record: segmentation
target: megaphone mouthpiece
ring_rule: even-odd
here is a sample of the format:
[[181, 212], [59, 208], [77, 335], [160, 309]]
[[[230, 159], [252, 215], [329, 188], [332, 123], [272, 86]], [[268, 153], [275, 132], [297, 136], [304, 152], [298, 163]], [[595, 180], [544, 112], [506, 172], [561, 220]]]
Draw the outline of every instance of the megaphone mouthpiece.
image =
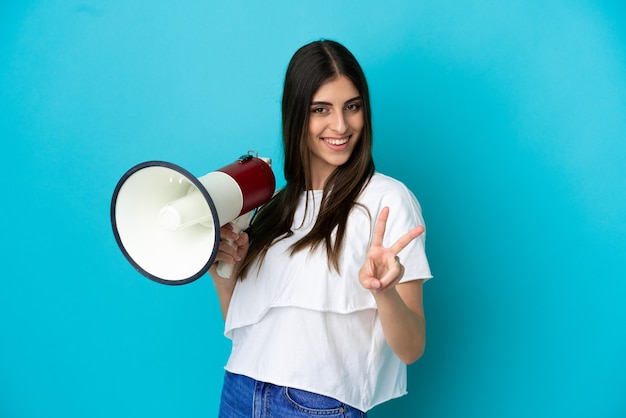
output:
[[200, 223], [206, 226], [213, 226], [213, 221], [210, 210], [205, 206], [203, 195], [197, 189], [193, 188], [187, 195], [165, 205], [159, 212], [159, 218], [161, 226], [167, 230], [172, 231]]

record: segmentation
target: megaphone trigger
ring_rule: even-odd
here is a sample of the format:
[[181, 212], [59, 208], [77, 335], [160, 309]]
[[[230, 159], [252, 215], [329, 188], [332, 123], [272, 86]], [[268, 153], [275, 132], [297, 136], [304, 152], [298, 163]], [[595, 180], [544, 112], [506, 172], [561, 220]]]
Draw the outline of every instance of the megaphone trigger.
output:
[[[245, 214], [240, 216], [234, 220], [230, 222], [234, 233], [239, 234], [243, 231], [249, 227], [253, 212], [254, 211], [250, 211]], [[217, 272], [219, 276], [225, 279], [229, 279], [232, 275], [234, 265], [229, 263], [222, 262], [218, 262], [217, 268]], [[237, 247], [233, 240], [227, 238], [226, 241], [232, 248], [237, 249]]]

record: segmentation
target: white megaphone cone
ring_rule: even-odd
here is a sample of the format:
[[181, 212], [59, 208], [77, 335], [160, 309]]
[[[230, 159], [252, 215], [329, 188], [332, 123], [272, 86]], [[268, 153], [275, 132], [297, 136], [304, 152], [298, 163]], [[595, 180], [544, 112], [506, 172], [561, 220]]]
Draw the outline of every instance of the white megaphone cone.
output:
[[[111, 204], [111, 220], [116, 241], [128, 261], [143, 275], [157, 282], [174, 285], [188, 283], [202, 276], [214, 262], [219, 247], [220, 227], [231, 222], [236, 233], [247, 228], [254, 210], [271, 199], [275, 189], [275, 179], [269, 159], [254, 156], [249, 153], [231, 164], [198, 178], [176, 165], [160, 161], [152, 161], [139, 164], [129, 170], [120, 180], [115, 189]], [[232, 265], [220, 263], [218, 272], [223, 278], [231, 277]]]

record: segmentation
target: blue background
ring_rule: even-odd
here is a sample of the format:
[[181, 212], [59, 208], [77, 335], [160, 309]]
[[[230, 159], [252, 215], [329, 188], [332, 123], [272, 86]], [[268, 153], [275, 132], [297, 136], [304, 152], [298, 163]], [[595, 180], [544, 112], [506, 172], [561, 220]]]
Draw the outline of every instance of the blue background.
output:
[[109, 220], [109, 202], [118, 179], [131, 165], [156, 158], [179, 164], [198, 176], [228, 164], [251, 148], [273, 159], [282, 183], [280, 135], [281, 84], [288, 60], [300, 45], [322, 37], [338, 39], [352, 50], [366, 71], [372, 92], [377, 169], [404, 181], [421, 200], [428, 227], [427, 249], [435, 278], [424, 287], [429, 330], [426, 355], [409, 369], [409, 395], [372, 410], [371, 417], [626, 417], [626, 280], [626, 4], [621, 1], [479, 1], [243, 2], [109, 0], [105, 1], [4, 1], [0, 7], [0, 129], [2, 166], [0, 329], [0, 416], [9, 418], [76, 417], [215, 417], [225, 359], [230, 351], [209, 277], [181, 287], [158, 285], [135, 272], [115, 244]]

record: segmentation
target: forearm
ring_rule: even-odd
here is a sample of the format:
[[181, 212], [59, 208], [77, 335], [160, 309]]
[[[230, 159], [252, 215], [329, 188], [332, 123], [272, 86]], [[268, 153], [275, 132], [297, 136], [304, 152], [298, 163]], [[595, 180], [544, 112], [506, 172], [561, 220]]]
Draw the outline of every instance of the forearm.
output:
[[233, 294], [237, 279], [233, 278], [226, 279], [219, 277], [212, 277], [214, 285], [217, 292], [221, 313], [225, 321], [228, 310], [231, 298]]
[[[214, 286], [217, 292], [222, 316], [225, 321], [228, 311], [230, 302], [237, 282], [238, 262], [246, 256], [248, 245], [248, 236], [245, 232], [240, 234], [234, 233], [230, 224], [227, 224], [220, 229], [221, 238], [219, 250], [213, 264], [209, 270], [209, 273], [213, 280]], [[222, 278], [217, 271], [218, 263], [221, 262], [231, 264], [235, 264], [229, 278]], [[232, 243], [227, 242], [226, 238], [232, 239]]]
[[422, 356], [425, 346], [425, 321], [423, 315], [419, 315], [410, 309], [405, 302], [398, 291], [396, 286], [383, 292], [378, 293], [374, 293], [385, 338], [391, 348], [404, 363], [410, 364], [416, 361]]

